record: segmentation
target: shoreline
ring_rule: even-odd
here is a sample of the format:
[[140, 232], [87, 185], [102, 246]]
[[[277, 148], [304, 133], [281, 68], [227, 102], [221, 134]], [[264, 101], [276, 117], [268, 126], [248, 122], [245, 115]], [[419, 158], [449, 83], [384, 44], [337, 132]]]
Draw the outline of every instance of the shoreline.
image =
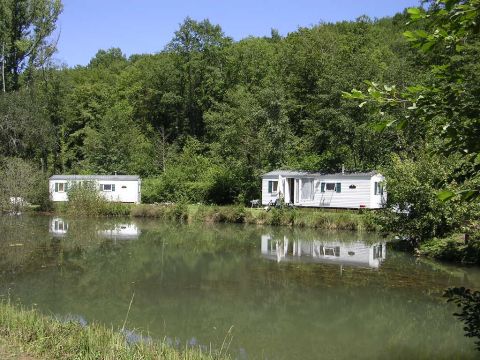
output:
[[100, 324], [93, 323], [85, 326], [73, 321], [61, 321], [49, 316], [43, 315], [34, 309], [26, 309], [20, 306], [16, 306], [4, 301], [0, 303], [0, 355], [17, 359], [93, 359], [157, 359], [178, 360], [183, 359], [198, 360], [229, 359], [225, 352], [202, 352], [200, 348], [184, 347], [180, 349], [173, 348], [164, 342], [149, 341], [129, 342], [126, 335]]
[[341, 230], [379, 232], [379, 226], [374, 223], [370, 212], [351, 210], [338, 210], [307, 208], [273, 208], [268, 211], [263, 208], [251, 208], [235, 205], [222, 206], [212, 205], [196, 205], [180, 203], [175, 204], [140, 204], [136, 205], [122, 204], [107, 204], [94, 213], [70, 211], [64, 204], [55, 207], [52, 212], [41, 212], [41, 214], [50, 216], [61, 215], [89, 217], [118, 217], [122, 216], [134, 218], [146, 218], [189, 223], [204, 223], [208, 224], [219, 223], [283, 226], [329, 230]]

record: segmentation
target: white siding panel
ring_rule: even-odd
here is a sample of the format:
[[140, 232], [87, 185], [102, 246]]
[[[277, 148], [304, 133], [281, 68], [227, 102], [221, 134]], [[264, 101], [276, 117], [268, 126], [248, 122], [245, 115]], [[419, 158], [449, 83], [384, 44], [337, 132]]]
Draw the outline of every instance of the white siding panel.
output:
[[[140, 203], [140, 180], [125, 181], [111, 180], [95, 180], [95, 185], [98, 190], [101, 184], [110, 184], [115, 185], [115, 191], [100, 191], [100, 194], [105, 197], [106, 200], [115, 202], [136, 203]], [[69, 183], [65, 180], [49, 180], [50, 199], [55, 202], [63, 202], [68, 201], [68, 196], [67, 192], [55, 192], [55, 183]]]
[[[313, 201], [301, 201], [300, 206], [324, 207], [339, 208], [359, 208], [361, 207], [370, 208], [370, 179], [366, 178], [343, 178], [345, 179], [326, 177], [321, 177], [316, 179], [315, 184], [315, 195]], [[341, 183], [341, 192], [325, 190], [325, 192], [321, 192], [321, 182], [328, 183]], [[350, 189], [351, 184], [355, 186], [355, 189]]]
[[[270, 201], [274, 202], [278, 197], [278, 192], [276, 193], [272, 193], [272, 194], [268, 192], [268, 182], [271, 181], [278, 181], [278, 177], [272, 177], [264, 177], [262, 180], [262, 197], [261, 201], [262, 205], [268, 205]], [[280, 189], [280, 183], [277, 188]]]

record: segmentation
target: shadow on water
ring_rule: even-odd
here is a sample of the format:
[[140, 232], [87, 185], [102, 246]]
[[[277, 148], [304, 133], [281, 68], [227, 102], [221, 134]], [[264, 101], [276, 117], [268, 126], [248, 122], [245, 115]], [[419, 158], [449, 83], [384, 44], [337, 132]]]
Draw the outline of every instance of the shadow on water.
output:
[[457, 267], [418, 259], [390, 249], [387, 242], [375, 234], [229, 225], [215, 226], [167, 224], [127, 219], [81, 219], [34, 217], [0, 217], [0, 294], [29, 305], [35, 304], [40, 311], [86, 324], [95, 321], [121, 329], [133, 294], [135, 296], [125, 329], [125, 337], [131, 342], [165, 339], [173, 345], [220, 348], [228, 335], [229, 350], [234, 358], [306, 359], [327, 358], [345, 359], [356, 358], [402, 358], [406, 355], [416, 358], [476, 358], [473, 342], [463, 337], [462, 325], [452, 317], [453, 308], [440, 297], [444, 288], [451, 286], [476, 287], [479, 283], [478, 269]]

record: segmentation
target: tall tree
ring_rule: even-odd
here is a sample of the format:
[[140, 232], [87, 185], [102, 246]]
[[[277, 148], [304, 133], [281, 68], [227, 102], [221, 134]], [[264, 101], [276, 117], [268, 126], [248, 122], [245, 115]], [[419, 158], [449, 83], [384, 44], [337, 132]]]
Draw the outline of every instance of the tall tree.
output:
[[203, 112], [217, 100], [221, 97], [223, 76], [220, 71], [223, 58], [220, 50], [231, 43], [231, 39], [225, 36], [220, 26], [211, 24], [209, 20], [199, 22], [187, 17], [184, 22], [176, 32], [174, 37], [166, 49], [178, 55], [178, 67], [182, 69], [181, 88], [181, 95], [184, 100], [184, 111], [190, 134], [196, 136], [202, 136], [204, 131]]
[[56, 22], [62, 10], [62, 5], [61, 0], [0, 0], [0, 49], [2, 56], [4, 65], [2, 68], [4, 75], [3, 85], [6, 91], [18, 90], [20, 86], [20, 74], [27, 69], [33, 69], [43, 64], [51, 57], [55, 50], [55, 41], [48, 40], [50, 36], [56, 28]]

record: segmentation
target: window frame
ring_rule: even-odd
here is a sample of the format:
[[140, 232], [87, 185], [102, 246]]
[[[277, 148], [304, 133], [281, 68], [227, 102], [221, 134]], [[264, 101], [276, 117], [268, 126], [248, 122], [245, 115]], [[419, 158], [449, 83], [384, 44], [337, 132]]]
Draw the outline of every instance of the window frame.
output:
[[271, 194], [277, 194], [278, 192], [278, 180], [268, 180], [268, 193]]
[[55, 182], [54, 188], [54, 192], [59, 193], [65, 193], [67, 190], [67, 183], [65, 182]]
[[[115, 184], [109, 183], [107, 184], [100, 184], [100, 191], [103, 192], [115, 192]], [[106, 186], [110, 188], [108, 189], [104, 188], [107, 187]]]
[[[321, 184], [321, 193], [332, 192], [341, 193], [341, 182], [330, 182], [322, 181]], [[328, 189], [329, 185], [333, 185], [333, 189]]]

